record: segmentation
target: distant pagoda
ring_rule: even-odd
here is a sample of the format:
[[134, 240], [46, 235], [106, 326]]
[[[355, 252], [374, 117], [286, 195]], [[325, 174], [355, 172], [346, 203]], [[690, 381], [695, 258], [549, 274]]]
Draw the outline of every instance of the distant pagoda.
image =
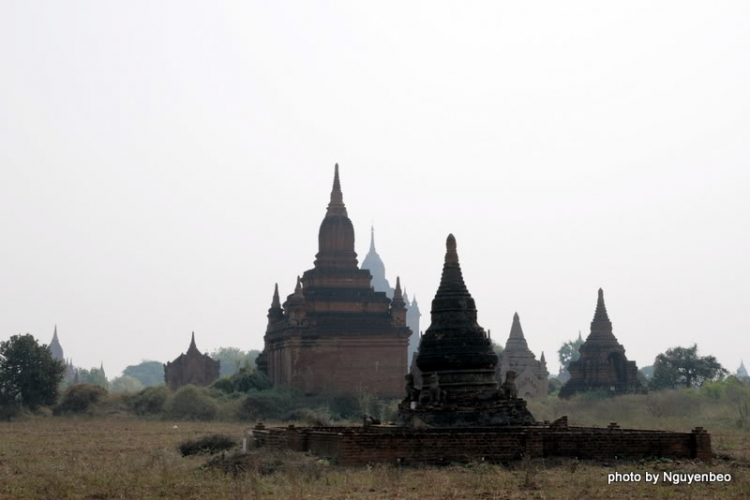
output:
[[76, 372], [71, 360], [66, 360], [64, 357], [64, 352], [59, 340], [57, 329], [57, 326], [55, 325], [52, 339], [48, 347], [51, 353], [53, 358], [61, 362], [65, 365], [65, 371], [63, 374], [63, 379], [67, 382], [73, 382]]
[[[371, 226], [371, 237], [369, 250], [360, 267], [369, 270], [372, 276], [371, 284], [375, 291], [385, 292], [388, 298], [393, 299], [394, 291], [386, 277], [384, 262], [378, 253], [375, 245], [374, 226]], [[421, 315], [415, 294], [414, 299], [411, 303], [404, 287], [403, 294], [403, 298], [406, 310], [406, 325], [412, 332], [409, 341], [407, 356], [407, 363], [411, 362], [419, 346], [419, 339], [420, 329], [419, 325]]]
[[508, 371], [514, 371], [516, 375], [515, 384], [519, 395], [525, 398], [530, 397], [545, 397], [548, 392], [548, 381], [549, 373], [546, 366], [546, 361], [542, 352], [540, 360], [536, 360], [535, 355], [529, 348], [522, 329], [518, 313], [514, 313], [511, 330], [503, 352], [499, 355], [500, 361], [498, 365], [497, 380], [503, 382]]
[[219, 378], [220, 368], [220, 361], [212, 359], [208, 354], [204, 354], [199, 351], [195, 342], [195, 335], [193, 331], [189, 348], [186, 353], [181, 354], [173, 362], [168, 362], [164, 365], [165, 381], [166, 385], [172, 390], [176, 390], [185, 385], [208, 386]]
[[744, 361], [742, 360], [741, 359], [741, 363], [737, 371], [737, 376], [745, 378], [748, 378], [748, 373], [744, 365]]
[[456, 240], [451, 233], [446, 240], [446, 252], [440, 285], [432, 302], [431, 324], [422, 337], [416, 363], [423, 377], [422, 390], [413, 387], [413, 380], [407, 375], [407, 398], [400, 404], [398, 424], [410, 427], [463, 427], [517, 425], [530, 425], [536, 423], [523, 400], [516, 397], [515, 388], [511, 381], [502, 392], [494, 376], [498, 359], [488, 335], [477, 322], [477, 311], [474, 300], [465, 285], [458, 259]]
[[594, 319], [591, 323], [591, 332], [579, 350], [580, 356], [578, 360], [569, 362], [568, 370], [571, 377], [561, 389], [559, 394], [560, 398], [567, 398], [577, 393], [595, 391], [605, 391], [612, 394], [647, 392], [637, 377], [638, 369], [635, 362], [627, 360], [624, 347], [619, 343], [613, 333], [612, 324], [608, 316], [604, 301], [603, 291], [600, 287]]

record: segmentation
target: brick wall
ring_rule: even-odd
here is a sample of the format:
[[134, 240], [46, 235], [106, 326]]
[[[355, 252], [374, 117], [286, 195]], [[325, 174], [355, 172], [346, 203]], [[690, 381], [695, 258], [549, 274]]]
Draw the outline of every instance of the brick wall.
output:
[[494, 462], [507, 462], [524, 457], [575, 457], [583, 459], [636, 459], [652, 457], [693, 458], [710, 461], [712, 456], [710, 434], [698, 427], [691, 433], [622, 429], [612, 424], [609, 428], [553, 427], [544, 426], [528, 427], [445, 429], [417, 429], [382, 426], [360, 427], [324, 427], [254, 428], [255, 446], [278, 447], [311, 452], [319, 456], [329, 458], [342, 465], [361, 465], [378, 462], [393, 463], [418, 463], [437, 464], [482, 459]]

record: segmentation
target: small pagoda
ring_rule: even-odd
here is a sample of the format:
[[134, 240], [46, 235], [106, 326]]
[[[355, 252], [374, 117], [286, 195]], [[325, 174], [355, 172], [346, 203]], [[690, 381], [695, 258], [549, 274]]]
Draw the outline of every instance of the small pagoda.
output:
[[567, 398], [577, 393], [595, 391], [605, 391], [612, 394], [633, 393], [643, 393], [647, 391], [637, 378], [638, 369], [634, 361], [629, 361], [625, 355], [625, 350], [614, 335], [612, 325], [607, 312], [604, 300], [603, 290], [600, 288], [594, 317], [591, 323], [591, 333], [579, 349], [580, 355], [579, 359], [570, 363], [568, 368], [570, 378], [560, 391], [559, 397]]
[[220, 370], [220, 361], [214, 360], [207, 354], [201, 353], [198, 349], [196, 345], [194, 332], [193, 331], [189, 349], [171, 362], [167, 362], [164, 366], [165, 378], [165, 382], [168, 387], [175, 391], [181, 387], [190, 384], [198, 386], [208, 386], [219, 378]]
[[505, 381], [505, 375], [510, 371], [516, 372], [515, 384], [519, 395], [525, 398], [534, 397], [545, 397], [548, 392], [548, 380], [549, 374], [543, 352], [539, 361], [529, 348], [522, 329], [519, 315], [515, 312], [510, 332], [504, 351], [499, 356], [500, 360], [498, 366], [496, 377], [499, 381]]

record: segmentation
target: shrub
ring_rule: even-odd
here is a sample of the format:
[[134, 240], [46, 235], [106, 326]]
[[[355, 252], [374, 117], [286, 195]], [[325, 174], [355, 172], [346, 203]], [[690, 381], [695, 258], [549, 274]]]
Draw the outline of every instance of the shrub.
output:
[[107, 395], [107, 391], [102, 387], [94, 385], [84, 384], [78, 384], [68, 388], [64, 394], [60, 403], [54, 410], [54, 415], [60, 415], [66, 413], [83, 413], [89, 411], [93, 405]]
[[349, 419], [353, 418], [357, 419], [361, 416], [361, 412], [358, 398], [351, 396], [335, 396], [330, 401], [330, 411], [335, 416], [342, 419]]
[[148, 387], [142, 390], [135, 395], [132, 400], [132, 407], [134, 412], [139, 415], [158, 414], [162, 412], [170, 393], [168, 387], [163, 386], [156, 386]]
[[241, 368], [238, 372], [229, 377], [224, 377], [214, 382], [211, 387], [219, 390], [227, 394], [235, 392], [240, 393], [246, 393], [253, 390], [260, 391], [271, 389], [272, 385], [269, 378], [260, 371], [247, 368]]
[[180, 443], [179, 450], [183, 456], [195, 455], [201, 453], [210, 454], [214, 454], [219, 452], [229, 450], [238, 444], [230, 437], [223, 434], [214, 434], [193, 440], [188, 440]]
[[208, 394], [207, 389], [197, 387], [190, 384], [179, 389], [166, 403], [166, 414], [169, 418], [191, 420], [201, 420], [205, 421], [214, 419], [218, 411], [218, 407], [216, 403]]
[[279, 390], [260, 391], [251, 391], [242, 401], [239, 410], [239, 418], [245, 420], [250, 420], [279, 419], [286, 413], [293, 409], [295, 405], [294, 397], [291, 392]]

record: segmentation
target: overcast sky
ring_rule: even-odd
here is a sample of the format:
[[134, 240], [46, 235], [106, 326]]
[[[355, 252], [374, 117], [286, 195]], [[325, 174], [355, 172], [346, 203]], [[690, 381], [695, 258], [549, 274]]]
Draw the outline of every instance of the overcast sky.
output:
[[374, 220], [377, 246], [392, 285], [397, 275], [423, 308], [422, 328], [429, 326], [429, 308], [440, 278], [446, 235], [454, 233], [466, 283], [477, 303], [480, 324], [504, 343], [517, 310], [531, 350], [545, 353], [554, 374], [560, 343], [587, 333], [601, 286], [617, 338], [641, 368], [666, 348], [695, 344], [733, 371], [750, 356], [750, 5], [746, 2], [191, 2], [45, 2], [4, 0], [0, 12], [0, 341], [27, 331], [48, 344], [56, 323], [65, 353], [79, 367], [104, 365], [109, 377], [144, 359], [171, 360], [187, 349], [193, 329], [199, 349], [207, 352], [221, 346], [261, 349], [274, 282], [283, 296], [292, 293], [296, 276], [312, 266], [317, 249], [317, 233], [329, 199], [334, 163], [339, 162], [345, 203], [355, 228], [360, 263], [369, 247], [369, 226]]

